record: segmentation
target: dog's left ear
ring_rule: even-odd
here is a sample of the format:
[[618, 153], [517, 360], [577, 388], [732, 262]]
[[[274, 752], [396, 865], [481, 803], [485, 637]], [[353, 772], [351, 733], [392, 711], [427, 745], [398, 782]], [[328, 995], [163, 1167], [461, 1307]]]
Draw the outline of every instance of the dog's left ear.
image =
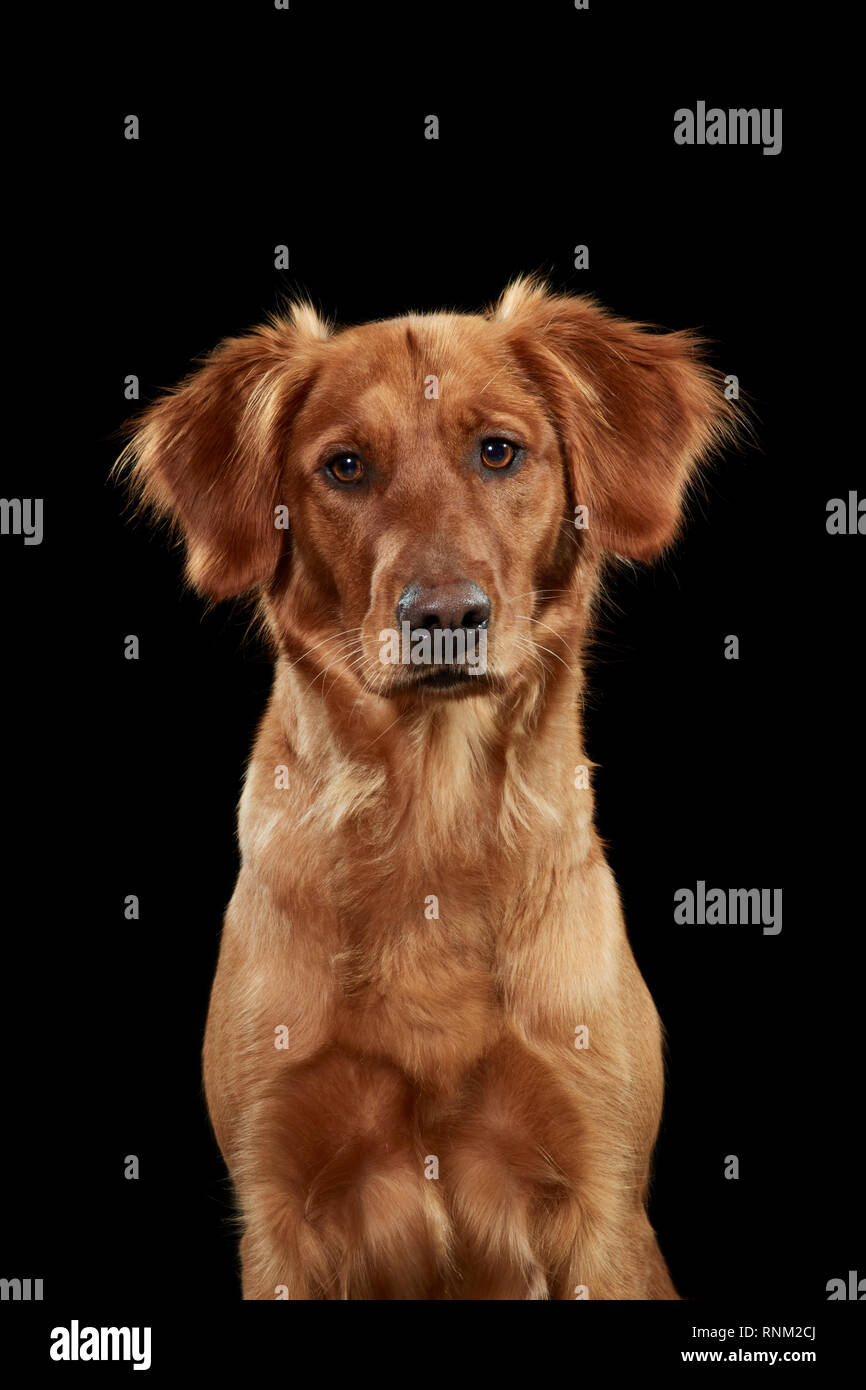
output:
[[575, 503], [587, 507], [587, 525], [607, 551], [641, 561], [652, 560], [674, 539], [681, 519], [685, 492], [703, 462], [735, 432], [721, 377], [700, 360], [701, 341], [686, 333], [657, 333], [609, 314], [589, 298], [551, 294], [541, 282], [531, 278], [518, 281], [504, 293], [492, 317], [503, 325], [506, 341], [551, 414], [569, 463]]
[[276, 318], [245, 336], [227, 340], [173, 392], [166, 394], [128, 427], [132, 438], [117, 463], [117, 471], [127, 475], [138, 500], [179, 527], [185, 542], [188, 580], [202, 593], [217, 601], [266, 583], [274, 573], [286, 542], [286, 531], [277, 525], [290, 424], [314, 377], [328, 329], [307, 304], [291, 306], [285, 318]]

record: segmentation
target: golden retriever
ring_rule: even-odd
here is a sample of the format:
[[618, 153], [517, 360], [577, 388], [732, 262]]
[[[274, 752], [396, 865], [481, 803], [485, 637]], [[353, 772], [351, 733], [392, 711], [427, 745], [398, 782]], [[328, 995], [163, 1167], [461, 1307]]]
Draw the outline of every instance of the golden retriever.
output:
[[191, 584], [213, 600], [255, 595], [276, 656], [275, 685], [254, 746], [239, 811], [240, 875], [226, 916], [204, 1043], [204, 1082], [213, 1127], [235, 1186], [245, 1299], [673, 1299], [677, 1296], [645, 1210], [651, 1157], [662, 1108], [663, 1066], [659, 1017], [629, 947], [616, 885], [593, 826], [593, 796], [581, 728], [582, 656], [606, 563], [656, 558], [677, 533], [689, 480], [731, 430], [721, 382], [691, 335], [651, 331], [529, 277], [513, 283], [489, 312], [416, 314], [335, 330], [305, 302], [221, 347], [175, 391], [145, 410], [122, 457], [142, 500], [180, 525]]

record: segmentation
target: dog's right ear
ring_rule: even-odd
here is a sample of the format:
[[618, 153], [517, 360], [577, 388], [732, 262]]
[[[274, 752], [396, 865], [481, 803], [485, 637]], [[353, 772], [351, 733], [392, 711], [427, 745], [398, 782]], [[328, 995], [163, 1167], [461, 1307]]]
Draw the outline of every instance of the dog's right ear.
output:
[[137, 500], [179, 525], [185, 541], [188, 579], [201, 592], [215, 600], [231, 597], [270, 580], [280, 559], [286, 532], [275, 525], [290, 422], [312, 384], [329, 331], [309, 305], [303, 304], [245, 336], [227, 340], [174, 391], [165, 395], [129, 425], [132, 435], [115, 468], [127, 474]]

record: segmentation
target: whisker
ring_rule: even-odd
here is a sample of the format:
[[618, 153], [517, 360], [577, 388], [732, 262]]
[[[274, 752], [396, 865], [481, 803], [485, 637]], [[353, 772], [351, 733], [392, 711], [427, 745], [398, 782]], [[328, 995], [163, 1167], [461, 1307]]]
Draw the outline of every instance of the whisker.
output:
[[527, 615], [522, 614], [517, 616], [519, 617], [547, 629], [562, 642], [577, 660], [577, 654], [568, 642], [551, 626]]
[[565, 588], [556, 588], [552, 589], [531, 589], [524, 593], [513, 596], [505, 601], [508, 606], [522, 598], [531, 595], [538, 598], [549, 597], [555, 595], [567, 595], [570, 591]]
[[351, 633], [360, 633], [362, 629], [359, 625], [358, 627], [347, 629], [342, 632], [330, 635], [326, 637], [319, 643], [310, 648], [304, 652], [294, 661], [289, 664], [289, 670], [328, 642]]
[[343, 644], [324, 668], [315, 675], [305, 688], [305, 691], [310, 689], [319, 679], [323, 679], [323, 699], [325, 694], [324, 685], [324, 679], [331, 668], [338, 662], [347, 658], [341, 655], [345, 651], [350, 654], [353, 648], [358, 647], [358, 639], [353, 639], [348, 642]]
[[395, 726], [403, 717], [403, 711], [397, 715], [397, 717], [380, 734], [366, 746], [370, 749], [375, 743]]
[[545, 651], [561, 664], [571, 673], [572, 669], [557, 653], [530, 638], [523, 638], [530, 642], [533, 647], [540, 651]]
[[[515, 640], [525, 644], [526, 642], [536, 652], [545, 651], [556, 660], [559, 661], [570, 674], [576, 674], [572, 667], [554, 652], [548, 648], [528, 637], [522, 637], [518, 636]], [[537, 659], [541, 660], [543, 666], [543, 661], [540, 657]]]

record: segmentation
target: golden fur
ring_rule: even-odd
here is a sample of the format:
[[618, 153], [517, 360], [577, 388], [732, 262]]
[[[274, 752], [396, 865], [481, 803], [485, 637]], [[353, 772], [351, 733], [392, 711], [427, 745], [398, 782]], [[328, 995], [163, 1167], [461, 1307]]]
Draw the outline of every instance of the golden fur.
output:
[[[244, 1298], [575, 1299], [670, 1299], [677, 1297], [644, 1208], [664, 1085], [660, 1023], [629, 946], [615, 883], [593, 826], [592, 790], [574, 785], [581, 765], [582, 656], [604, 567], [612, 557], [651, 560], [673, 539], [694, 470], [729, 430], [721, 387], [688, 334], [657, 334], [524, 278], [487, 314], [421, 314], [334, 331], [305, 304], [221, 348], [177, 390], [145, 411], [124, 458], [144, 499], [181, 526], [191, 582], [213, 599], [255, 592], [277, 657], [273, 692], [257, 737], [238, 814], [242, 867], [226, 921], [203, 1049], [209, 1114], [238, 1195]], [[376, 655], [407, 582], [442, 583], [458, 575], [480, 583], [491, 599], [487, 678], [468, 694], [409, 689]], [[505, 430], [520, 432], [527, 462], [512, 478], [483, 477], [471, 462], [478, 440]], [[373, 481], [351, 497], [322, 478], [323, 459], [349, 449], [372, 461]], [[588, 529], [574, 529], [574, 505], [588, 507]], [[288, 506], [290, 531], [274, 526], [275, 507]], [[589, 1047], [574, 1046], [578, 1027], [588, 1028]]]

